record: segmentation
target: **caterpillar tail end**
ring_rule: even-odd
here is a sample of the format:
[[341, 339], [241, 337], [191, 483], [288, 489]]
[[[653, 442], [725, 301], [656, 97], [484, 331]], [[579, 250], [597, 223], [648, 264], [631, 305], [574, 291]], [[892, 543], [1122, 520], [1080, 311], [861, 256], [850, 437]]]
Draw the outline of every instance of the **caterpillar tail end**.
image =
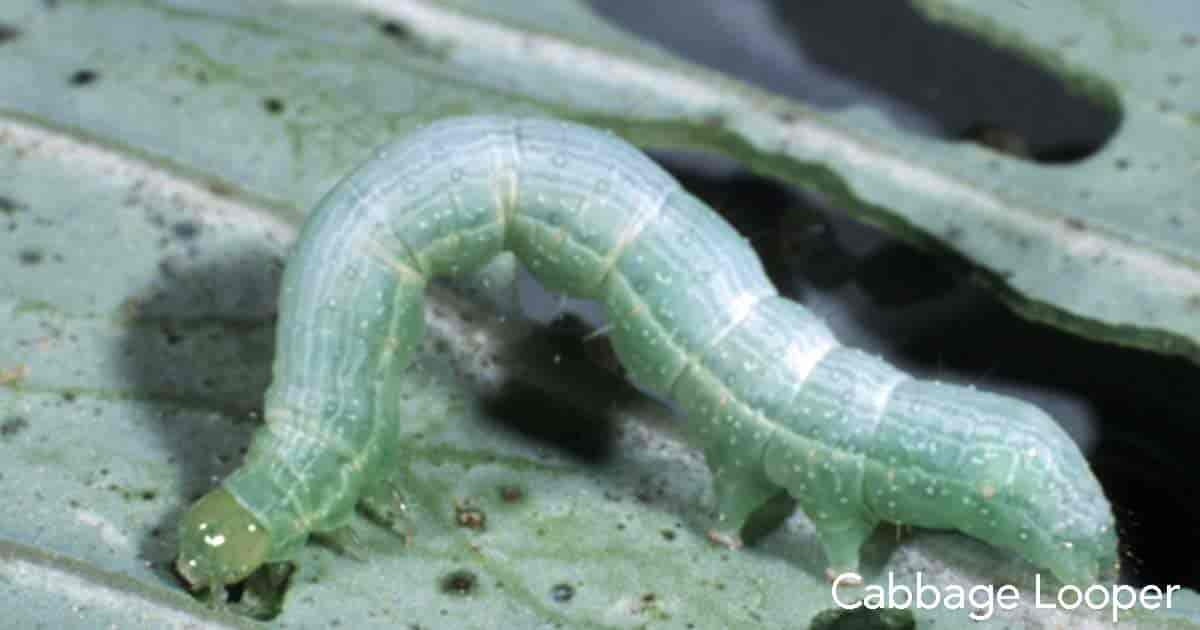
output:
[[175, 565], [176, 570], [192, 591], [211, 590], [210, 596], [217, 595], [218, 587], [238, 582], [246, 578], [266, 562], [270, 549], [270, 536], [262, 524], [225, 489], [219, 486], [207, 494], [191, 507], [182, 520], [179, 532], [179, 552]]

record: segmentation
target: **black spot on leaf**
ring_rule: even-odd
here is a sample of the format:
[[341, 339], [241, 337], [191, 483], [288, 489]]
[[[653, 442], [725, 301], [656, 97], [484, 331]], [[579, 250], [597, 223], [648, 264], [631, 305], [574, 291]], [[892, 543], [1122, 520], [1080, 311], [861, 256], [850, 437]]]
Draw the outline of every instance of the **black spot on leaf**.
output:
[[560, 583], [553, 586], [551, 590], [551, 596], [554, 601], [560, 603], [565, 603], [570, 601], [575, 596], [575, 589], [571, 585], [564, 583]]
[[69, 81], [72, 86], [84, 86], [94, 82], [100, 77], [96, 71], [89, 69], [81, 69], [72, 74]]
[[448, 594], [462, 596], [471, 594], [477, 587], [477, 577], [473, 572], [466, 570], [456, 570], [444, 576], [441, 580], [441, 590]]
[[44, 259], [44, 255], [40, 250], [29, 248], [21, 250], [18, 254], [18, 259], [22, 265], [32, 266], [40, 264]]
[[13, 416], [8, 418], [2, 423], [0, 423], [0, 438], [7, 439], [13, 437], [26, 430], [29, 426], [29, 422], [25, 418], [18, 416]]
[[0, 196], [0, 214], [3, 214], [10, 217], [23, 208], [15, 199], [4, 196]]
[[0, 24], [0, 44], [3, 44], [17, 38], [21, 34], [20, 30], [13, 26], [1, 23]]
[[182, 221], [172, 226], [172, 230], [175, 236], [183, 240], [188, 240], [195, 237], [199, 233], [200, 228], [196, 223], [189, 221]]
[[406, 39], [411, 37], [411, 31], [404, 23], [394, 20], [389, 20], [382, 23], [380, 26], [381, 31], [387, 36], [398, 39]]
[[280, 98], [270, 97], [263, 100], [263, 107], [269, 114], [276, 115], [283, 113], [285, 109], [285, 104]]

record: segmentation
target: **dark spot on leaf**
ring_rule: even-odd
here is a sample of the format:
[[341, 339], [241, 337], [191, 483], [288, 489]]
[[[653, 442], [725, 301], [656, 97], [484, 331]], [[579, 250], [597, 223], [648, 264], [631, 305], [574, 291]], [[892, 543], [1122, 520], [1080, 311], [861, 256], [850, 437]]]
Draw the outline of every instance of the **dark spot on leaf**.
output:
[[500, 488], [500, 495], [502, 500], [507, 503], [514, 503], [523, 499], [524, 494], [521, 488], [514, 486], [504, 486]]
[[669, 529], [664, 529], [660, 531], [660, 532], [665, 541], [671, 541], [675, 540], [676, 536], [676, 531]]
[[222, 196], [231, 196], [234, 192], [233, 188], [224, 182], [217, 180], [211, 180], [207, 182], [206, 186], [209, 191], [215, 195]]
[[0, 196], [0, 214], [11, 216], [15, 214], [22, 207], [16, 201], [8, 197]]
[[412, 36], [411, 30], [403, 23], [395, 20], [389, 20], [382, 23], [380, 27], [382, 32], [387, 36], [399, 39], [406, 39]]
[[10, 438], [24, 431], [29, 427], [29, 423], [25, 418], [18, 416], [13, 416], [8, 418], [2, 423], [0, 423], [0, 437], [6, 438]]
[[143, 490], [140, 496], [142, 500], [146, 501], [150, 501], [154, 500], [157, 496], [157, 490]]
[[165, 323], [161, 325], [161, 330], [168, 345], [175, 345], [181, 341], [183, 337], [180, 333], [175, 330], [168, 324]]
[[475, 530], [483, 530], [486, 525], [486, 513], [477, 507], [465, 504], [455, 506], [455, 521], [458, 526]]
[[20, 30], [13, 26], [1, 23], [0, 24], [0, 45], [16, 38], [20, 35]]
[[263, 108], [269, 113], [275, 115], [282, 113], [285, 108], [284, 102], [280, 99], [274, 97], [270, 97], [263, 100]]
[[44, 260], [44, 255], [41, 251], [34, 249], [23, 249], [18, 254], [18, 258], [21, 264], [31, 266], [40, 264]]
[[77, 395], [72, 392], [63, 392], [61, 395], [64, 401], [69, 403], [73, 403], [77, 399]]
[[565, 603], [570, 601], [575, 595], [575, 590], [571, 585], [564, 583], [560, 583], [553, 586], [551, 590], [551, 596], [554, 601], [560, 603]]
[[797, 115], [793, 112], [788, 111], [784, 111], [776, 114], [776, 118], [781, 122], [785, 124], [791, 124], [797, 120]]
[[1200, 40], [1196, 34], [1186, 33], [1181, 36], [1181, 40], [1182, 44], [1189, 47], [1195, 47]]
[[189, 221], [183, 221], [173, 225], [172, 228], [173, 233], [179, 238], [185, 240], [193, 238], [199, 233], [200, 229], [196, 223]]
[[471, 594], [477, 588], [477, 578], [475, 574], [467, 570], [457, 570], [448, 574], [441, 579], [441, 590], [448, 594], [462, 596]]
[[1081, 231], [1086, 229], [1086, 224], [1081, 220], [1077, 218], [1073, 217], [1067, 217], [1065, 220], [1065, 224], [1072, 229]]
[[1172, 87], [1176, 87], [1182, 84], [1183, 80], [1184, 80], [1182, 75], [1175, 73], [1169, 73], [1166, 78], [1168, 85]]
[[84, 86], [92, 83], [98, 79], [98, 74], [96, 71], [89, 69], [81, 69], [72, 74], [70, 78], [70, 84], [76, 86]]
[[1130, 161], [1126, 158], [1117, 158], [1114, 163], [1115, 167], [1119, 170], [1124, 170], [1128, 169], [1130, 165]]

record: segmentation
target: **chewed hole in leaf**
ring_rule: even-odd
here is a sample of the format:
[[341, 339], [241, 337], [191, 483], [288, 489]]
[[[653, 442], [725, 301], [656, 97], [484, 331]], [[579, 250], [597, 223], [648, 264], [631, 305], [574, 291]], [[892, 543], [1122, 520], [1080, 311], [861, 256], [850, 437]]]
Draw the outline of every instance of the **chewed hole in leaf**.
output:
[[[779, 14], [797, 36], [797, 43], [819, 63], [871, 86], [911, 106], [935, 120], [947, 135], [983, 145], [1012, 157], [1048, 163], [1076, 162], [1098, 152], [1118, 129], [1121, 118], [1116, 94], [1095, 77], [1061, 77], [1040, 64], [1080, 43], [1067, 37], [1060, 41], [1060, 49], [1026, 53], [990, 45], [984, 37], [1008, 38], [1008, 34], [993, 33], [983, 37], [928, 19], [908, 3], [880, 3], [856, 0], [847, 2], [775, 3]], [[953, 58], [958, 62], [951, 64], [936, 61]], [[1035, 3], [1028, 10], [1039, 11]]]
[[[871, 0], [796, 2], [773, 0], [764, 12], [778, 30], [773, 35], [800, 48], [804, 57], [858, 85], [864, 85], [899, 102], [932, 121], [937, 136], [976, 143], [1008, 156], [1044, 163], [1068, 163], [1082, 160], [1101, 150], [1119, 128], [1122, 116], [1116, 91], [1098, 76], [1050, 70], [1085, 44], [1077, 37], [1063, 36], [1054, 48], [1019, 50], [992, 45], [987, 39], [1018, 43], [1020, 35], [984, 26], [980, 35], [932, 20], [908, 2], [875, 2]], [[634, 32], [649, 34], [681, 54], [752, 80], [745, 69], [756, 58], [735, 48], [722, 59], [703, 58], [710, 50], [694, 42], [687, 29], [694, 28], [696, 20], [676, 20], [674, 25], [650, 25], [635, 1], [591, 1], [593, 10]], [[858, 89], [809, 91], [799, 95], [807, 104], [823, 109], [838, 109], [857, 104], [845, 95]], [[762, 77], [768, 88], [780, 89], [778, 71]], [[928, 133], [928, 126], [915, 125], [914, 133]], [[797, 76], [790, 85], [804, 85], [804, 76]], [[1028, 11], [1044, 10], [1036, 3], [1029, 3]], [[768, 45], [759, 42], [755, 54]]]

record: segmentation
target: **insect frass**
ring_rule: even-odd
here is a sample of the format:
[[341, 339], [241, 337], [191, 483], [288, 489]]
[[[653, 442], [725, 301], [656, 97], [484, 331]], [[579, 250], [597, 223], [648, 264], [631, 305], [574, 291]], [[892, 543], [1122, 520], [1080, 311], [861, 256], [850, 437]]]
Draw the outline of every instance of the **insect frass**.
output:
[[603, 302], [610, 317], [612, 346], [631, 377], [644, 387], [679, 403], [713, 473], [721, 523], [716, 537], [732, 541], [749, 514], [784, 488], [813, 520], [832, 575], [856, 569], [861, 544], [881, 521], [956, 530], [1019, 554], [1065, 581], [1092, 582], [1116, 565], [1116, 536], [1110, 504], [1078, 448], [1053, 420], [1030, 403], [959, 386], [913, 379], [874, 356], [839, 344], [824, 323], [799, 304], [778, 296], [752, 249], [726, 222], [635, 148], [608, 133], [561, 121], [468, 116], [437, 122], [385, 148], [332, 190], [308, 218], [283, 277], [273, 379], [265, 404], [266, 425], [259, 429], [243, 466], [195, 505], [181, 523], [178, 569], [192, 586], [216, 588], [242, 579], [264, 562], [285, 560], [311, 534], [345, 525], [364, 485], [376, 478], [399, 417], [395, 381], [423, 336], [423, 294], [430, 277], [461, 274], [481, 266], [502, 251], [512, 250], [549, 289]]

